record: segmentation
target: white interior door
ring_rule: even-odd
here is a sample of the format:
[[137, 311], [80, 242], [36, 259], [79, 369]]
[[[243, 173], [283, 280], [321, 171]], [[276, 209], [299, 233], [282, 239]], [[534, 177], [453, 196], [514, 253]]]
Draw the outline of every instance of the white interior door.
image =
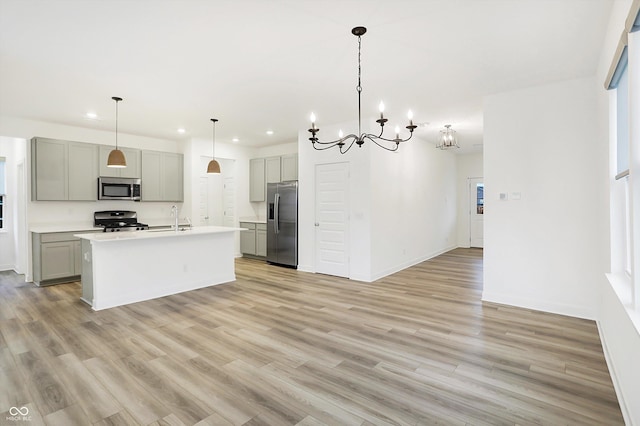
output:
[[[198, 215], [200, 225], [223, 226], [235, 226], [235, 160], [217, 159], [221, 167], [221, 174], [209, 174], [203, 173], [200, 177]], [[200, 169], [204, 171], [211, 157], [202, 156]]]
[[316, 272], [326, 274], [343, 277], [349, 277], [348, 227], [349, 221], [348, 201], [349, 163], [334, 163], [328, 164], [316, 165], [315, 174], [316, 189], [315, 212], [315, 258]]
[[199, 193], [198, 216], [198, 224], [202, 226], [206, 226], [210, 224], [209, 221], [210, 218], [208, 208], [209, 208], [208, 191], [208, 178], [204, 176], [200, 177], [199, 186]]
[[223, 177], [223, 225], [229, 227], [235, 226], [235, 180], [233, 176], [228, 177]]
[[470, 246], [481, 248], [483, 247], [483, 228], [484, 206], [484, 189], [483, 178], [469, 178], [469, 203], [470, 225]]

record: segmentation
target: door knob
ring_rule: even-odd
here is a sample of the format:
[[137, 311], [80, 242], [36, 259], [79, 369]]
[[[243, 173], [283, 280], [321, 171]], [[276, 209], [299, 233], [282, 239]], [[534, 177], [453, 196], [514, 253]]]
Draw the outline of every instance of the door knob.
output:
[[316, 227], [319, 227], [319, 223], [317, 221], [315, 224]]

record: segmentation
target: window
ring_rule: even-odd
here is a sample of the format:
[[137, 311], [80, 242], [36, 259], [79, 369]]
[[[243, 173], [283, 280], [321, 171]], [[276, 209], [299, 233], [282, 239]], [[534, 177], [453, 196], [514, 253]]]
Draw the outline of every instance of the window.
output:
[[619, 176], [623, 175], [629, 171], [629, 98], [628, 69], [626, 55], [620, 64], [621, 70], [616, 89], [616, 127], [617, 137], [616, 174]]
[[631, 274], [631, 243], [632, 239], [631, 234], [631, 210], [630, 201], [631, 203], [630, 193], [628, 174], [623, 180], [624, 184], [625, 214], [625, 224], [624, 237], [626, 241], [624, 245], [626, 254], [624, 268], [626, 273], [630, 276]]
[[631, 151], [640, 147], [640, 139], [632, 126], [636, 124], [640, 102], [640, 80], [638, 71], [640, 67], [640, 2], [633, 2], [611, 66], [605, 82], [605, 88], [611, 91], [611, 104], [610, 127], [615, 135], [610, 141], [612, 159], [610, 175], [613, 179], [610, 193], [611, 273], [622, 282], [629, 282], [628, 296], [624, 291], [618, 294], [631, 299], [623, 301], [640, 313], [640, 271], [632, 253], [640, 251], [640, 241], [634, 238], [634, 228], [640, 227], [637, 214], [632, 214], [633, 208], [639, 204], [640, 192], [637, 184], [640, 171], [630, 156]]
[[476, 213], [479, 214], [483, 214], [484, 204], [484, 184], [482, 183], [478, 183], [476, 187]]

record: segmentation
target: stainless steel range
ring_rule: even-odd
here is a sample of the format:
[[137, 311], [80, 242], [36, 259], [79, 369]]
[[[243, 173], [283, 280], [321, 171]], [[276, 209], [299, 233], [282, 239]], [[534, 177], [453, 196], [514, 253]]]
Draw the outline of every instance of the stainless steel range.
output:
[[137, 213], [134, 211], [128, 211], [113, 210], [109, 211], [102, 211], [94, 212], [94, 227], [103, 227], [103, 232], [116, 232], [129, 231], [146, 230], [149, 228], [147, 224], [139, 223], [137, 219]]

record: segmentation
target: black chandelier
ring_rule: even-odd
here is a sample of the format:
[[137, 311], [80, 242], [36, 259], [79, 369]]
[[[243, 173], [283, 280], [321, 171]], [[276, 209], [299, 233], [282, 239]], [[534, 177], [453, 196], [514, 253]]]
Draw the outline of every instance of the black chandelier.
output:
[[396, 137], [392, 139], [383, 137], [384, 126], [388, 119], [384, 118], [384, 104], [380, 102], [380, 118], [376, 121], [380, 126], [380, 133], [376, 135], [368, 133], [363, 133], [361, 127], [361, 94], [362, 90], [361, 81], [361, 36], [365, 34], [367, 30], [365, 27], [354, 27], [351, 32], [358, 38], [358, 83], [356, 89], [358, 96], [358, 134], [350, 134], [344, 137], [341, 130], [339, 134], [339, 139], [325, 142], [319, 140], [316, 135], [320, 130], [315, 124], [315, 115], [311, 112], [311, 127], [308, 131], [313, 135], [309, 138], [315, 150], [325, 150], [338, 146], [341, 154], [346, 154], [355, 143], [360, 147], [364, 144], [365, 140], [369, 140], [378, 146], [389, 151], [397, 151], [401, 142], [405, 142], [411, 139], [414, 130], [417, 126], [413, 124], [411, 111], [408, 112], [409, 123], [406, 127], [409, 131], [409, 135], [406, 139], [400, 138], [400, 130], [397, 125], [395, 129]]

